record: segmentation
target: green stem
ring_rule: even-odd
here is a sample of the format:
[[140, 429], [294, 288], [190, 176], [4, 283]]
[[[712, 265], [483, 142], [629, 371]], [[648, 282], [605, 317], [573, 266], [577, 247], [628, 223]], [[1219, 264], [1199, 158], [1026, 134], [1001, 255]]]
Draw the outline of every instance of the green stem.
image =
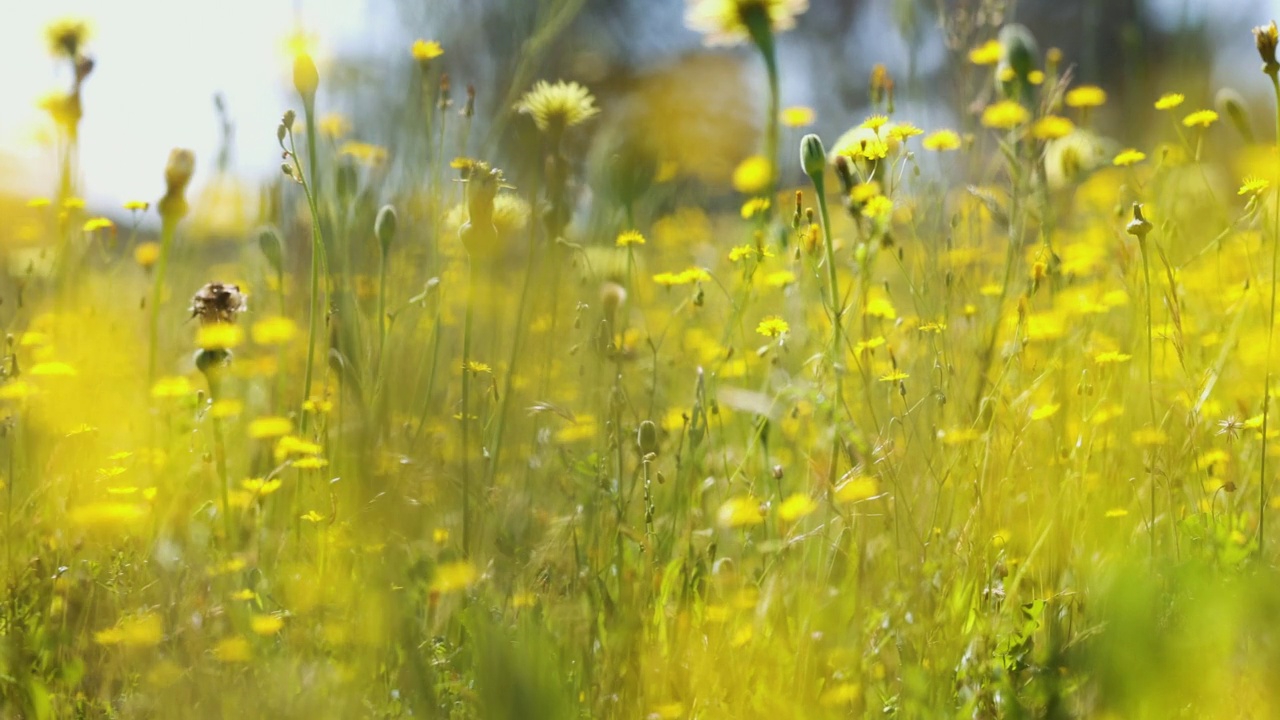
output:
[[475, 277], [474, 266], [468, 257], [468, 293], [465, 306], [463, 336], [461, 422], [461, 450], [463, 549], [464, 555], [470, 555], [471, 544], [470, 479], [470, 409], [469, 405], [470, 391], [470, 354], [472, 334], [472, 324], [475, 293]]
[[[1273, 258], [1271, 275], [1266, 374], [1263, 401], [1263, 412], [1261, 454], [1259, 485], [1259, 510], [1258, 555], [1262, 556], [1265, 546], [1265, 521], [1267, 505], [1266, 476], [1270, 401], [1272, 374], [1273, 343], [1276, 318], [1276, 287], [1280, 262], [1280, 197], [1273, 198], [1275, 209], [1272, 241], [1273, 247]], [[1277, 101], [1276, 127], [1277, 137], [1276, 142], [1280, 144], [1280, 82], [1275, 71], [1269, 74]]]
[[[825, 195], [825, 179], [820, 173], [811, 176], [818, 202], [824, 242], [825, 258], [828, 274], [828, 292], [832, 315], [833, 331], [831, 354], [832, 369], [835, 379], [835, 395], [833, 399], [833, 419], [843, 406], [843, 385], [841, 355], [843, 347], [842, 330], [842, 310], [828, 207]], [[837, 429], [834, 434], [831, 460], [828, 475], [828, 483], [829, 489], [834, 486], [836, 476], [840, 434]]]
[[162, 301], [169, 256], [173, 242], [177, 221], [166, 219], [162, 223], [160, 250], [159, 257], [157, 262], [155, 279], [150, 310], [149, 329], [149, 352], [148, 375], [149, 386], [154, 384], [156, 379], [159, 326], [159, 312]]
[[[1154, 397], [1154, 384], [1153, 375], [1154, 357], [1153, 304], [1149, 257], [1146, 238], [1140, 238], [1139, 246], [1142, 259], [1146, 294], [1147, 352], [1146, 374], [1151, 421], [1153, 430], [1158, 427], [1158, 423]], [[1150, 532], [1151, 555], [1153, 563], [1156, 557], [1155, 538], [1156, 506], [1156, 472], [1154, 456], [1150, 462], [1149, 473], [1151, 499], [1150, 516]]]

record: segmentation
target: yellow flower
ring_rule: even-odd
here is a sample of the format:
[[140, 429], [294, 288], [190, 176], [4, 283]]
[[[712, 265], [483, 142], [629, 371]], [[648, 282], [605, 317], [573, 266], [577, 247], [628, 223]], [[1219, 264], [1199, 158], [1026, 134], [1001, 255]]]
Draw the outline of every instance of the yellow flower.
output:
[[250, 645], [243, 637], [231, 637], [220, 641], [213, 647], [213, 655], [218, 661], [229, 664], [249, 662], [252, 658], [252, 651]]
[[1091, 84], [1074, 88], [1066, 93], [1065, 104], [1070, 107], [1081, 108], [1097, 107], [1105, 104], [1107, 97], [1106, 91], [1097, 86]]
[[784, 287], [795, 282], [796, 278], [795, 274], [789, 270], [778, 270], [767, 274], [763, 279], [764, 284], [769, 287], [778, 288]]
[[196, 343], [198, 347], [208, 350], [222, 350], [234, 348], [241, 344], [244, 338], [244, 331], [240, 326], [222, 322], [201, 325], [198, 330]]
[[887, 133], [890, 138], [899, 142], [903, 142], [912, 137], [924, 134], [924, 131], [910, 123], [903, 122], [901, 123], [896, 123], [887, 128]]
[[158, 243], [154, 242], [144, 242], [138, 244], [134, 250], [134, 260], [145, 270], [149, 270], [158, 260], [160, 252], [160, 247]]
[[786, 522], [792, 522], [810, 514], [818, 508], [817, 503], [807, 495], [798, 493], [790, 496], [779, 506], [779, 517]]
[[1061, 138], [1071, 133], [1075, 128], [1074, 124], [1068, 119], [1060, 116], [1052, 115], [1046, 115], [1035, 122], [1032, 127], [1032, 136], [1041, 140], [1049, 140]]
[[103, 217], [97, 217], [87, 220], [83, 225], [83, 231], [87, 233], [103, 229], [109, 229], [114, 228], [114, 224], [110, 219]]
[[35, 197], [30, 199], [26, 203], [27, 207], [32, 208], [41, 208], [51, 206], [51, 200], [46, 197]]
[[62, 377], [69, 377], [77, 375], [76, 370], [70, 365], [64, 362], [50, 361], [38, 363], [30, 368], [28, 373], [33, 376]]
[[1159, 110], [1168, 110], [1173, 109], [1181, 105], [1185, 99], [1185, 95], [1178, 93], [1167, 93], [1162, 96], [1154, 103], [1154, 107]]
[[893, 208], [893, 203], [889, 198], [882, 195], [877, 195], [867, 200], [862, 208], [861, 213], [864, 217], [881, 220], [887, 219], [892, 212]]
[[148, 613], [138, 617], [123, 619], [113, 627], [94, 633], [94, 641], [102, 645], [120, 645], [126, 647], [152, 647], [160, 643], [164, 634], [162, 620], [158, 614]]
[[633, 230], [621, 232], [616, 239], [615, 243], [617, 247], [626, 247], [638, 245], [644, 245], [646, 241], [644, 237], [639, 231]]
[[769, 186], [772, 180], [772, 164], [766, 157], [756, 155], [746, 158], [736, 168], [733, 173], [732, 182], [734, 187], [738, 192], [748, 195], [754, 195], [765, 191]]
[[282, 317], [264, 318], [254, 323], [251, 329], [251, 333], [254, 343], [261, 345], [283, 345], [293, 339], [297, 333], [296, 324], [291, 319]]
[[944, 129], [933, 132], [922, 140], [922, 146], [927, 150], [938, 152], [944, 152], [958, 150], [961, 146], [961, 138], [956, 132], [948, 129]]
[[481, 578], [475, 566], [466, 561], [449, 562], [437, 566], [430, 587], [433, 593], [448, 593], [464, 590], [475, 584]]
[[188, 378], [184, 376], [160, 377], [151, 388], [151, 396], [157, 399], [187, 397], [193, 393], [194, 389]]
[[878, 130], [889, 122], [887, 116], [877, 114], [868, 117], [861, 123], [860, 127], [861, 127], [873, 130]]
[[1124, 362], [1129, 360], [1133, 357], [1131, 355], [1115, 351], [1107, 351], [1095, 355], [1094, 360], [1097, 364], [1115, 364]]
[[530, 115], [540, 131], [547, 131], [550, 127], [559, 130], [578, 125], [595, 116], [600, 110], [594, 105], [595, 99], [588, 89], [576, 82], [566, 82], [561, 80], [553, 84], [546, 81], [538, 81], [530, 91], [525, 94], [515, 108], [520, 113]]
[[745, 244], [732, 248], [728, 256], [729, 260], [735, 263], [748, 258], [754, 258], [758, 260], [774, 257], [773, 252], [765, 247], [752, 244]]
[[688, 0], [685, 16], [686, 26], [702, 34], [707, 45], [731, 45], [746, 41], [751, 38], [750, 23], [767, 22], [769, 29], [776, 33], [792, 29], [795, 24], [795, 18], [808, 10], [808, 0]]
[[757, 197], [748, 200], [742, 207], [740, 212], [743, 219], [750, 219], [757, 216], [762, 215], [770, 208], [771, 204], [770, 199], [763, 197]]
[[421, 63], [427, 62], [444, 54], [441, 44], [437, 41], [429, 41], [422, 39], [418, 39], [411, 45], [411, 54], [413, 59]]
[[759, 524], [764, 521], [760, 500], [750, 495], [732, 498], [722, 504], [717, 513], [718, 524], [726, 528], [735, 528]]
[[1146, 159], [1146, 155], [1142, 152], [1131, 148], [1122, 151], [1113, 158], [1113, 165], [1121, 167], [1126, 167], [1141, 162]]
[[122, 208], [125, 210], [133, 212], [144, 212], [148, 210], [151, 202], [139, 200], [130, 200], [123, 203]]
[[815, 113], [812, 108], [800, 106], [795, 106], [784, 109], [781, 113], [781, 121], [783, 125], [794, 128], [798, 128], [807, 127], [813, 124], [815, 120]]
[[367, 167], [373, 167], [381, 164], [389, 157], [386, 148], [368, 143], [353, 141], [345, 141], [338, 149], [338, 154], [352, 159], [356, 162]]
[[671, 286], [691, 284], [697, 282], [704, 282], [710, 280], [710, 274], [702, 268], [693, 267], [678, 273], [659, 273], [652, 278], [658, 285]]
[[1212, 110], [1203, 109], [1191, 113], [1185, 116], [1182, 121], [1183, 125], [1189, 128], [1198, 126], [1202, 128], [1207, 128], [1219, 119], [1218, 113]]
[[1268, 180], [1254, 176], [1247, 176], [1238, 191], [1238, 195], [1255, 194], [1260, 194], [1268, 189], [1271, 183]]
[[351, 123], [344, 115], [334, 112], [330, 112], [321, 116], [317, 122], [317, 128], [320, 135], [330, 139], [336, 140], [345, 137], [351, 130]]
[[74, 60], [78, 59], [83, 45], [91, 34], [90, 26], [85, 20], [73, 18], [64, 18], [55, 21], [46, 28], [46, 38], [51, 53], [55, 56], [65, 57]]
[[761, 320], [756, 328], [756, 332], [766, 337], [775, 338], [789, 332], [789, 325], [785, 320], [778, 316], [769, 316]]
[[255, 439], [265, 439], [285, 436], [292, 432], [293, 424], [288, 418], [273, 416], [265, 416], [257, 418], [250, 422], [248, 429], [248, 436]]
[[284, 622], [282, 617], [275, 615], [253, 615], [250, 621], [250, 627], [254, 633], [263, 636], [270, 636], [276, 634], [282, 629]]
[[989, 128], [1005, 130], [1010, 130], [1023, 124], [1030, 119], [1030, 114], [1023, 106], [1013, 100], [1004, 100], [988, 106], [984, 109], [981, 120], [982, 125]]
[[846, 504], [858, 502], [874, 498], [878, 493], [878, 483], [875, 478], [867, 476], [856, 476], [838, 485], [834, 492], [834, 501], [838, 504]]
[[889, 382], [898, 382], [906, 379], [910, 376], [908, 373], [900, 371], [892, 371], [894, 372], [887, 373], [879, 377], [879, 381], [888, 383]]
[[994, 65], [1000, 61], [1002, 54], [1002, 47], [1000, 42], [994, 39], [991, 39], [981, 45], [971, 49], [968, 54], [968, 58], [971, 63], [975, 65], [984, 66]]

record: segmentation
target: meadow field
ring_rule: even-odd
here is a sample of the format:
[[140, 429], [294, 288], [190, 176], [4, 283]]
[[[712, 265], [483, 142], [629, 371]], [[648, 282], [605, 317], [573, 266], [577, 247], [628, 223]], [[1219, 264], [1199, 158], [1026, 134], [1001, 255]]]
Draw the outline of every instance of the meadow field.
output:
[[[814, 109], [783, 104], [777, 38], [802, 29], [809, 0], [687, 0], [683, 23], [704, 37], [708, 58], [736, 57], [761, 102], [729, 110], [750, 128], [684, 136], [666, 120], [698, 92], [699, 65], [639, 88], [624, 110], [573, 76], [543, 73], [540, 48], [576, 42], [564, 30], [583, 0], [539, 0], [539, 28], [503, 85], [472, 88], [451, 62], [485, 49], [427, 37], [393, 52], [413, 70], [390, 134], [329, 106], [326, 70], [301, 42], [279, 74], [293, 82], [277, 126], [237, 126], [237, 132], [277, 137], [280, 173], [238, 187], [256, 200], [251, 231], [218, 225], [231, 199], [188, 190], [221, 161], [178, 148], [154, 172], [155, 194], [108, 208], [81, 199], [114, 181], [79, 171], [84, 95], [98, 63], [91, 19], [68, 18], [48, 27], [48, 52], [67, 84], [46, 98], [52, 187], [1, 203], [0, 508], [3, 512], [0, 716], [16, 718], [699, 718], [1280, 718], [1280, 430], [1270, 400], [1280, 392], [1276, 291], [1280, 246], [1277, 25], [1240, 26], [1236, 42], [1251, 55], [1235, 74], [1270, 81], [1261, 100], [1195, 83], [1127, 85], [1123, 98], [1079, 76], [1074, 59], [1013, 21], [942, 16], [953, 82], [968, 101], [945, 128], [899, 112], [908, 84], [881, 66], [830, 68], [863, 84], [871, 113], [840, 119], [844, 134], [813, 135]], [[1115, 103], [1132, 109], [1129, 146], [1094, 124]]]

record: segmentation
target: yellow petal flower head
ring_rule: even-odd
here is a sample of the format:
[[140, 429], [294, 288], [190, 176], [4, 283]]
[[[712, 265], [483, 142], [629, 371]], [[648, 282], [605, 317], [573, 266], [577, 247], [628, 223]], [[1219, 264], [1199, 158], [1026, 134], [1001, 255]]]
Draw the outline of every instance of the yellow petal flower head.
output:
[[1127, 167], [1141, 162], [1146, 159], [1146, 154], [1135, 149], [1126, 149], [1117, 154], [1113, 160], [1114, 165], [1120, 167]]
[[1069, 119], [1054, 115], [1047, 115], [1034, 122], [1032, 129], [1032, 134], [1035, 138], [1043, 140], [1050, 140], [1064, 137], [1072, 132], [1075, 126]]
[[764, 318], [759, 323], [756, 329], [757, 333], [770, 338], [775, 338], [789, 332], [789, 324], [783, 319], [775, 315]]
[[1159, 110], [1169, 110], [1180, 106], [1185, 100], [1185, 96], [1180, 93], [1167, 93], [1162, 96], [1154, 103], [1154, 107]]
[[780, 32], [792, 29], [795, 24], [795, 18], [808, 10], [808, 0], [687, 0], [685, 22], [689, 28], [703, 34], [706, 45], [731, 45], [743, 42], [752, 37], [751, 24], [765, 21], [772, 32]]
[[1107, 97], [1106, 92], [1099, 87], [1092, 85], [1086, 85], [1071, 89], [1065, 96], [1065, 104], [1070, 107], [1081, 108], [1097, 107], [1105, 104]]
[[968, 56], [969, 61], [974, 65], [985, 66], [994, 65], [1000, 61], [1002, 53], [1002, 47], [999, 41], [992, 39], [981, 45], [974, 48], [969, 51]]
[[1247, 176], [1238, 191], [1238, 195], [1254, 195], [1263, 193], [1269, 188], [1270, 184], [1268, 180], [1254, 176]]
[[942, 129], [934, 132], [925, 137], [922, 141], [922, 145], [924, 149], [936, 152], [946, 152], [958, 150], [961, 146], [961, 138], [956, 132], [948, 129]]
[[530, 91], [525, 94], [516, 106], [517, 111], [531, 116], [539, 130], [546, 132], [550, 129], [559, 130], [578, 125], [595, 116], [600, 110], [594, 105], [595, 99], [588, 89], [576, 82], [566, 82], [561, 80], [554, 83], [539, 80]]
[[1207, 128], [1219, 119], [1218, 113], [1212, 110], [1203, 109], [1191, 113], [1184, 117], [1182, 121], [1183, 125], [1189, 128], [1196, 127]]
[[68, 58], [73, 60], [78, 57], [83, 46], [91, 33], [90, 26], [85, 20], [73, 18], [63, 18], [55, 21], [46, 28], [46, 37], [50, 51], [54, 55]]
[[984, 109], [981, 120], [984, 127], [1003, 130], [1011, 130], [1027, 122], [1030, 118], [1030, 113], [1020, 104], [1011, 100], [1004, 100], [988, 106]]
[[783, 110], [781, 114], [781, 123], [789, 127], [796, 128], [808, 127], [813, 124], [815, 117], [815, 113], [812, 108], [801, 106], [793, 106]]
[[414, 60], [420, 63], [426, 63], [435, 58], [444, 54], [444, 51], [439, 41], [429, 41], [422, 39], [417, 39], [411, 47], [411, 54]]

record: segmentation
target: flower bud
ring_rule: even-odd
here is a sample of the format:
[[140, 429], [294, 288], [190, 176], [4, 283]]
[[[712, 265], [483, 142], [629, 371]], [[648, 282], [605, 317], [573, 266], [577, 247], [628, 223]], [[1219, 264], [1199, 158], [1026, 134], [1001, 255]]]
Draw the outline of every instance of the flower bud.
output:
[[1140, 242], [1145, 242], [1145, 237], [1153, 230], [1153, 225], [1144, 217], [1142, 209], [1144, 207], [1139, 203], [1135, 202], [1132, 206], [1132, 214], [1133, 218], [1126, 228], [1126, 232], [1131, 235], [1137, 237]]
[[380, 244], [382, 253], [384, 257], [388, 254], [391, 243], [396, 233], [398, 220], [395, 209], [390, 205], [384, 205], [377, 213], [374, 226], [375, 234]]
[[637, 444], [640, 451], [641, 455], [649, 455], [657, 452], [658, 448], [658, 438], [657, 427], [655, 423], [649, 420], [645, 420], [640, 423], [637, 433]]
[[183, 194], [194, 172], [195, 155], [189, 150], [178, 148], [171, 151], [165, 169], [165, 178], [168, 194]]
[[1256, 47], [1263, 62], [1262, 70], [1265, 74], [1275, 77], [1280, 70], [1280, 64], [1276, 58], [1277, 46], [1280, 42], [1280, 32], [1274, 19], [1269, 25], [1252, 28]]
[[803, 170], [810, 178], [820, 178], [824, 174], [826, 163], [826, 155], [824, 146], [819, 136], [815, 134], [808, 134], [801, 140], [800, 157]]
[[314, 101], [319, 82], [319, 74], [314, 62], [308, 53], [303, 52], [295, 56], [293, 68], [293, 79], [295, 88], [306, 104], [310, 106]]

